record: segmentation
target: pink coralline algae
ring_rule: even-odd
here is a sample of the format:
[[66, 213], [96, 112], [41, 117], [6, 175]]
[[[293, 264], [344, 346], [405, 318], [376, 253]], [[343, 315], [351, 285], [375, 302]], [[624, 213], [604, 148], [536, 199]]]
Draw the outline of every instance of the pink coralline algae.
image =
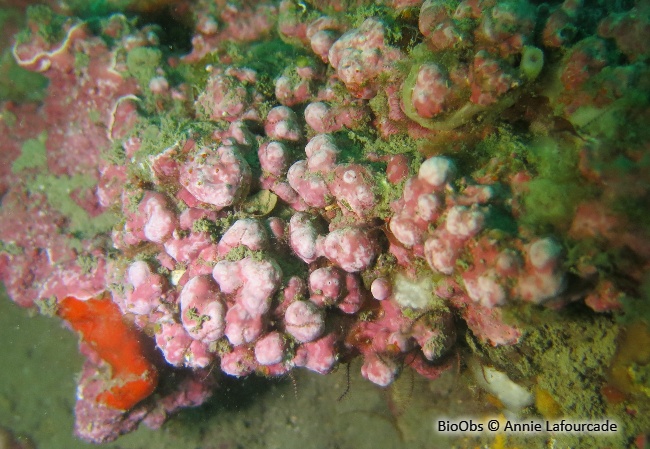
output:
[[494, 347], [524, 345], [540, 323], [535, 316], [564, 313], [567, 305], [583, 304], [590, 314], [627, 314], [647, 289], [650, 247], [647, 227], [634, 221], [647, 213], [647, 148], [648, 90], [647, 7], [593, 6], [570, 0], [545, 4], [508, 0], [360, 2], [354, 13], [338, 2], [285, 2], [199, 2], [184, 7], [183, 23], [192, 24], [191, 48], [162, 45], [155, 25], [139, 28], [118, 13], [91, 25], [38, 6], [28, 14], [28, 28], [17, 36], [10, 50], [20, 69], [40, 73], [50, 81], [40, 105], [5, 100], [0, 92], [0, 140], [4, 148], [0, 170], [0, 276], [9, 295], [19, 305], [55, 315], [65, 297], [85, 301], [106, 296], [120, 311], [123, 325], [155, 350], [148, 363], [158, 368], [163, 386], [128, 410], [119, 410], [97, 400], [111, 386], [103, 373], [108, 363], [88, 341], [79, 345], [87, 360], [78, 381], [76, 434], [93, 443], [110, 441], [143, 423], [157, 429], [172, 412], [208, 400], [220, 374], [281, 376], [301, 367], [324, 375], [358, 356], [362, 377], [385, 388], [407, 369], [433, 380], [472, 351], [487, 361]]
[[214, 149], [204, 148], [199, 149], [181, 169], [179, 181], [196, 200], [215, 206], [220, 209], [234, 204], [247, 194], [251, 177], [250, 168], [237, 149], [232, 146], [221, 146], [214, 151]]
[[366, 19], [359, 28], [348, 31], [333, 44], [328, 53], [328, 61], [336, 71], [338, 76], [352, 94], [358, 98], [370, 99], [376, 95], [378, 87], [377, 81], [380, 74], [385, 73], [390, 73], [391, 66], [400, 59], [401, 53], [398, 49], [386, 45], [384, 25], [379, 21], [372, 19]]

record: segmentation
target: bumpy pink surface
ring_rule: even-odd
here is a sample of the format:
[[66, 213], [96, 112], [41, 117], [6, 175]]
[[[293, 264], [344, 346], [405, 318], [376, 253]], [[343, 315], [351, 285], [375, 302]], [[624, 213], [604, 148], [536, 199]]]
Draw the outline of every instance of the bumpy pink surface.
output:
[[[501, 114], [522, 114], [533, 132], [551, 136], [550, 125], [516, 102], [538, 93], [522, 74], [517, 61], [528, 46], [545, 45], [545, 51], [561, 51], [549, 76], [555, 82], [557, 121], [569, 123], [577, 110], [611, 105], [647, 73], [638, 62], [647, 56], [647, 44], [634, 39], [632, 31], [647, 29], [647, 20], [633, 11], [612, 15], [598, 23], [597, 34], [575, 42], [569, 34], [579, 8], [568, 0], [551, 11], [543, 24], [530, 2], [464, 0], [451, 6], [429, 1], [391, 1], [385, 7], [418, 16], [408, 29], [423, 42], [417, 50], [428, 57], [411, 60], [407, 33], [401, 37], [391, 22], [374, 16], [354, 23], [342, 14], [326, 13], [305, 4], [314, 14], [301, 15], [290, 1], [202, 5], [195, 12], [191, 53], [160, 60], [145, 83], [132, 75], [127, 54], [134, 50], [159, 46], [153, 27], [138, 30], [117, 15], [107, 21], [96, 37], [82, 21], [67, 21], [57, 43], [35, 34], [15, 45], [14, 54], [22, 68], [43, 73], [50, 81], [46, 98], [40, 106], [2, 102], [2, 113], [19, 121], [0, 120], [1, 163], [0, 276], [10, 296], [21, 306], [46, 308], [70, 295], [82, 301], [108, 292], [128, 322], [148, 335], [156, 363], [172, 374], [165, 395], [156, 394], [126, 412], [109, 409], [93, 400], [106, 386], [98, 375], [104, 364], [89, 345], [81, 345], [87, 360], [79, 380], [76, 433], [88, 441], [105, 442], [133, 429], [141, 421], [158, 428], [169, 412], [205, 402], [214, 386], [213, 371], [235, 376], [279, 376], [302, 367], [325, 375], [341, 360], [362, 357], [361, 375], [381, 386], [390, 385], [406, 364], [430, 379], [451, 367], [456, 336], [454, 318], [463, 320], [479, 341], [492, 346], [517, 344], [523, 334], [518, 325], [504, 322], [503, 308], [517, 302], [558, 308], [570, 301], [582, 300], [595, 311], [620, 311], [623, 290], [608, 279], [596, 279], [593, 266], [568, 274], [563, 236], [521, 226], [522, 198], [533, 176], [529, 161], [514, 153], [488, 160], [477, 149], [478, 169], [461, 172], [477, 161], [462, 152], [487, 136], [507, 132], [493, 124]], [[641, 233], [619, 232], [626, 219], [608, 209], [603, 199], [579, 204], [565, 231], [573, 240], [602, 238], [614, 248], [632, 248], [640, 263], [627, 274], [638, 282], [650, 256], [650, 245]], [[245, 67], [235, 49], [279, 35], [301, 55], [268, 80], [263, 68]], [[580, 154], [579, 175], [602, 186], [610, 185], [593, 160], [601, 154], [586, 143]], [[399, 291], [398, 278], [417, 286], [423, 278], [432, 279], [423, 304], [410, 303]], [[45, 146], [45, 161], [11, 169], [26, 144]], [[117, 214], [108, 227], [81, 231], [72, 228], [80, 215], [89, 224], [106, 213]], [[501, 214], [511, 217], [516, 229], [505, 231], [494, 224]], [[605, 68], [616, 59], [613, 48], [635, 64]], [[49, 187], [74, 180], [79, 186], [64, 193]], [[196, 86], [181, 80], [181, 67], [196, 75]], [[576, 274], [586, 280], [573, 291], [567, 287]], [[643, 160], [631, 149], [627, 161]], [[542, 32], [541, 43], [535, 41], [536, 24]]]

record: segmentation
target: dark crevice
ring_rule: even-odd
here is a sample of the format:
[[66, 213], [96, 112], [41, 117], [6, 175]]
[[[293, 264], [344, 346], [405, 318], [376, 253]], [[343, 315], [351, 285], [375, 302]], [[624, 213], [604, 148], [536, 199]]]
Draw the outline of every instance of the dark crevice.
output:
[[158, 35], [162, 49], [170, 54], [184, 54], [189, 53], [192, 49], [192, 27], [185, 24], [178, 18], [174, 16], [169, 8], [153, 13], [147, 13], [140, 16], [138, 22], [139, 26], [150, 25], [154, 25], [158, 26], [160, 31]]

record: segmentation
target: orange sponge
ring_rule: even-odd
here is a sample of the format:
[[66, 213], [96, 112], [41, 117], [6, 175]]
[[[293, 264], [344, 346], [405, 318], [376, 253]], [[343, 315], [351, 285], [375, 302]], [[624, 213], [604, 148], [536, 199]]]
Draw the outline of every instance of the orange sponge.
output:
[[67, 297], [58, 304], [58, 315], [70, 323], [75, 330], [81, 333], [83, 338], [112, 369], [113, 386], [98, 395], [97, 401], [110, 407], [122, 410], [129, 410], [139, 402], [151, 394], [157, 386], [158, 374], [155, 366], [148, 361], [143, 352], [139, 339], [139, 333], [124, 322], [120, 311], [117, 305], [108, 299], [92, 299], [84, 301], [71, 297]]

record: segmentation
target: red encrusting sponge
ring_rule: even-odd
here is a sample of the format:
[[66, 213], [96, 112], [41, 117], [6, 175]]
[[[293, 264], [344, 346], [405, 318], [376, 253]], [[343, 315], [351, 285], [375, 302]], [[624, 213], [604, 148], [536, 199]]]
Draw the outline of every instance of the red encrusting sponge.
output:
[[158, 374], [154, 365], [146, 359], [140, 343], [138, 332], [123, 321], [121, 312], [116, 304], [105, 298], [81, 301], [73, 297], [67, 297], [59, 303], [57, 314], [70, 323], [73, 329], [81, 333], [83, 338], [112, 369], [112, 387], [98, 395], [96, 400], [104, 405], [121, 410], [128, 410], [152, 393], [157, 386]]

